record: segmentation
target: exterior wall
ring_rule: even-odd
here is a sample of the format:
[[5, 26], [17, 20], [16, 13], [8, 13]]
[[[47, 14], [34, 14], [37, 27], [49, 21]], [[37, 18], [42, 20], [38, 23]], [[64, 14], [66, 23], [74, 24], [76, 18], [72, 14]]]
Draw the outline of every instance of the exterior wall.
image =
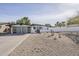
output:
[[72, 25], [67, 25], [67, 27], [79, 27], [79, 24], [74, 24]]
[[[51, 30], [51, 28], [49, 27], [43, 26], [34, 26], [32, 27], [32, 31], [34, 34], [36, 30], [39, 29], [41, 33], [42, 32], [50, 32]], [[33, 27], [36, 27], [36, 29], [33, 29]], [[41, 29], [39, 28], [41, 27]]]
[[42, 26], [44, 27], [41, 29], [41, 32], [50, 32], [51, 30], [51, 28], [49, 27]]
[[51, 29], [55, 32], [79, 32], [79, 27], [55, 27], [57, 28], [53, 28]]
[[21, 33], [21, 27], [13, 27], [13, 33]]
[[31, 26], [31, 33], [36, 33], [37, 29], [39, 29], [39, 27], [37, 26]]
[[22, 33], [27, 33], [27, 27], [22, 27]]
[[31, 28], [33, 34], [34, 33], [38, 33], [36, 32], [38, 28], [40, 31], [44, 29], [43, 28], [42, 26], [32, 26], [32, 30]]
[[[23, 26], [23, 25], [16, 25], [16, 26], [12, 26], [12, 28], [11, 28], [11, 33], [13, 34], [13, 33], [16, 33], [16, 34], [25, 34], [25, 33], [28, 33], [28, 30], [30, 31], [30, 33], [37, 33], [36, 31], [37, 31], [38, 28], [40, 30], [40, 32], [50, 32], [50, 28], [45, 26]], [[28, 27], [31, 27], [30, 30], [28, 29]], [[30, 31], [31, 30], [31, 31]]]
[[36, 31], [32, 26], [31, 28], [31, 33], [37, 33], [34, 31]]
[[18, 26], [12, 26], [11, 34], [15, 34], [13, 33], [19, 34], [23, 34], [28, 33], [28, 27], [30, 26], [24, 26], [20, 25]]

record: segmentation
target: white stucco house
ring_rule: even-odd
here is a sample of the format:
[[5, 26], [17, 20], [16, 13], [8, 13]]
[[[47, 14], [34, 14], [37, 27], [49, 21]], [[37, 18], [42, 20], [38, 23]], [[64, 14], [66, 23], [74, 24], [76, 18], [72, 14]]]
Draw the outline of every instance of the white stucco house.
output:
[[49, 32], [51, 28], [49, 27], [47, 27], [43, 25], [12, 25], [11, 30], [11, 34], [20, 34], [33, 33], [38, 33], [35, 31], [40, 30], [40, 32]]

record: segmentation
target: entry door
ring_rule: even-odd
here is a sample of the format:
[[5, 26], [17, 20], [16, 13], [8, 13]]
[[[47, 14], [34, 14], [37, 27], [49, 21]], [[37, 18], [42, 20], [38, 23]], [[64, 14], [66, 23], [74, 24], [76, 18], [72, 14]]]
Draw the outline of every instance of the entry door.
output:
[[28, 27], [27, 29], [27, 33], [31, 33], [31, 27]]

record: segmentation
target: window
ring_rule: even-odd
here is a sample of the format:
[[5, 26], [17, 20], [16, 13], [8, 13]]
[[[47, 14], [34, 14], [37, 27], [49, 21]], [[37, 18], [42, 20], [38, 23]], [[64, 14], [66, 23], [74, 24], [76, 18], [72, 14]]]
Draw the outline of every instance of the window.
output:
[[39, 29], [42, 29], [42, 27], [39, 27]]
[[36, 29], [36, 27], [33, 27], [33, 29]]

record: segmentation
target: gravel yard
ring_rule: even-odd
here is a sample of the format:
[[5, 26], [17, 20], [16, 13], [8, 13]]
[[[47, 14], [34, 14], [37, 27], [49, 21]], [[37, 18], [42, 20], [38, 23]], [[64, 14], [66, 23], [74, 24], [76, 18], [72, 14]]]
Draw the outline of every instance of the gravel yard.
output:
[[50, 33], [44, 33], [40, 34], [33, 34], [29, 36], [31, 37], [29, 37], [25, 40], [24, 41], [23, 43], [22, 43], [12, 51], [9, 55], [10, 56], [75, 56], [79, 55], [79, 45], [74, 43], [71, 39], [63, 35], [60, 36], [62, 37], [58, 37], [58, 33], [55, 33], [53, 37], [53, 35], [51, 36], [50, 37]]

